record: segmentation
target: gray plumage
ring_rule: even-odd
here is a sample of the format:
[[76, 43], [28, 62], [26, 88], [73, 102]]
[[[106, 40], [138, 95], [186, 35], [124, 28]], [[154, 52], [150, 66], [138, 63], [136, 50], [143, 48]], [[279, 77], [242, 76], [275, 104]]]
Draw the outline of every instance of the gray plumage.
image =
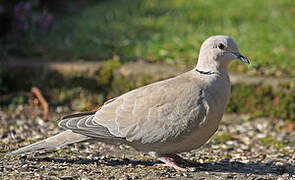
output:
[[43, 150], [51, 148], [54, 148], [66, 145], [84, 141], [89, 140], [90, 138], [86, 136], [79, 134], [74, 133], [70, 130], [66, 130], [54, 136], [50, 137], [46, 139], [35, 143], [24, 147], [10, 153], [10, 155], [14, 155], [23, 153], [32, 152]]
[[[206, 142], [216, 131], [225, 109], [230, 95], [230, 82], [228, 74], [227, 67], [231, 60], [236, 59], [249, 63], [248, 59], [241, 55], [236, 45], [232, 39], [226, 36], [213, 36], [206, 40], [203, 44], [200, 51], [198, 62], [196, 68], [173, 78], [151, 84], [131, 91], [107, 102], [98, 110], [95, 112], [76, 114], [67, 116], [60, 121], [59, 126], [67, 130], [60, 134], [13, 152], [15, 154], [45, 149], [87, 140], [93, 140], [128, 144], [138, 150], [146, 152], [155, 156], [163, 158], [164, 156], [198, 148]], [[163, 162], [168, 163], [165, 159]]]

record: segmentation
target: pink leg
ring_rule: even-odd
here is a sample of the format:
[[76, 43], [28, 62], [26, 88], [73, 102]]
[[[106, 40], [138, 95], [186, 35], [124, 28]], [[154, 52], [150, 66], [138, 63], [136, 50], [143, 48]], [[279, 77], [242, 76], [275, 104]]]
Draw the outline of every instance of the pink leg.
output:
[[156, 164], [159, 166], [166, 166], [175, 168], [176, 170], [183, 171], [195, 171], [195, 168], [193, 167], [188, 166], [188, 164], [192, 164], [188, 161], [175, 154], [171, 154], [173, 155], [164, 155], [158, 158], [158, 160], [159, 160], [165, 163], [166, 164]]

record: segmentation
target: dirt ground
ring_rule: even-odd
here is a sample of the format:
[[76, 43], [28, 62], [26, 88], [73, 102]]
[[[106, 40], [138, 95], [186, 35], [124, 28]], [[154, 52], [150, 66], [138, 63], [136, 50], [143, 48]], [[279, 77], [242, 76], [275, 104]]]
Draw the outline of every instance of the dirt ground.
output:
[[41, 110], [33, 108], [27, 105], [20, 105], [13, 108], [0, 108], [0, 179], [7, 179], [116, 179], [233, 179], [295, 179], [295, 137], [294, 124], [286, 121], [264, 118], [259, 118], [251, 119], [246, 116], [226, 115], [223, 119], [220, 127], [218, 131], [208, 143], [199, 149], [181, 154], [184, 158], [194, 161], [197, 169], [193, 172], [181, 172], [170, 168], [154, 166], [158, 162], [147, 155], [138, 152], [127, 146], [123, 145], [114, 147], [99, 142], [94, 144], [84, 143], [77, 144], [55, 149], [11, 157], [6, 155], [10, 151], [57, 133], [62, 130], [57, 127], [57, 123], [60, 116], [71, 112], [67, 106], [51, 108], [51, 112], [48, 121], [43, 121]]

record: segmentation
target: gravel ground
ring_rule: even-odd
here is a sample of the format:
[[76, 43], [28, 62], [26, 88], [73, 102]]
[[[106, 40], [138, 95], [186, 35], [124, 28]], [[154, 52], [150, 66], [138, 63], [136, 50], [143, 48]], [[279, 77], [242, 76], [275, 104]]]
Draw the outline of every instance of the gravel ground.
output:
[[181, 154], [183, 157], [196, 162], [196, 172], [180, 172], [170, 168], [154, 166], [157, 161], [144, 154], [137, 152], [131, 148], [123, 145], [115, 147], [99, 143], [92, 144], [86, 143], [81, 143], [60, 148], [43, 151], [33, 154], [21, 155], [13, 157], [5, 156], [6, 153], [18, 148], [59, 132], [60, 130], [57, 126], [57, 120], [62, 115], [69, 113], [69, 108], [63, 106], [52, 109], [48, 121], [44, 122], [41, 118], [41, 110], [25, 105], [21, 105], [9, 110], [0, 107], [0, 179], [30, 179], [34, 178], [39, 179], [153, 179], [167, 179], [171, 178], [182, 179], [190, 178], [197, 179], [295, 179], [295, 137], [294, 124], [286, 121], [264, 118], [259, 118], [251, 119], [246, 116], [227, 115], [223, 118], [222, 123], [218, 131], [208, 144], [197, 150]]

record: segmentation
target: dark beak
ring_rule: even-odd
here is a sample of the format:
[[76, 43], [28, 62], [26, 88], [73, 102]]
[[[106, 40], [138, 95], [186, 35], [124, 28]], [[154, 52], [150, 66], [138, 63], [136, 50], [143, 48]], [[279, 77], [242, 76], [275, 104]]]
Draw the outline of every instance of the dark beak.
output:
[[241, 61], [246, 63], [249, 64], [250, 64], [250, 61], [248, 59], [238, 52], [239, 53], [234, 53], [234, 54], [237, 58], [237, 59], [241, 60]]

